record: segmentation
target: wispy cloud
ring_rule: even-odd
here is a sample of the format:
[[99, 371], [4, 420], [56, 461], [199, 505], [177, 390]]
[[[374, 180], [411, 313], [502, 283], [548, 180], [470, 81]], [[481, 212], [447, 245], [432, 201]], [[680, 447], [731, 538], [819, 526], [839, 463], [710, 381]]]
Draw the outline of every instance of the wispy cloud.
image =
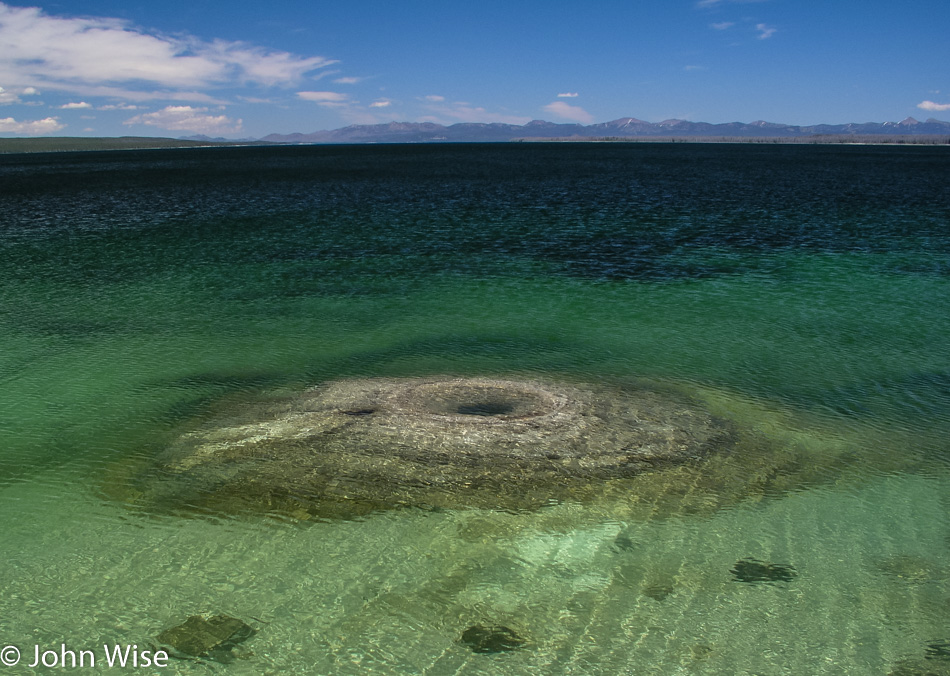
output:
[[141, 102], [158, 100], [163, 101], [174, 101], [205, 104], [210, 105], [227, 105], [228, 101], [205, 92], [190, 90], [160, 89], [138, 90], [102, 85], [88, 85], [76, 83], [72, 83], [67, 86], [60, 86], [54, 83], [47, 83], [48, 88], [57, 91], [68, 91], [86, 98], [94, 98], [98, 97]]
[[322, 57], [306, 57], [282, 51], [271, 51], [247, 43], [216, 40], [209, 42], [190, 36], [169, 36], [147, 31], [119, 19], [91, 17], [65, 18], [47, 15], [37, 7], [12, 7], [0, 1], [0, 80], [19, 85], [28, 85], [80, 93], [92, 87], [107, 87], [116, 92], [132, 93], [157, 87], [174, 90], [210, 88], [251, 84], [266, 86], [295, 82], [308, 73], [336, 62]]
[[558, 99], [559, 98], [576, 98], [580, 95], [579, 94], [575, 92], [569, 92], [565, 93], [561, 93], [557, 94]]
[[347, 102], [348, 96], [342, 93], [327, 91], [301, 91], [296, 94], [301, 99], [314, 102], [325, 107], [338, 107], [345, 106]]
[[424, 107], [432, 114], [419, 118], [420, 121], [431, 121], [439, 123], [469, 122], [481, 123], [526, 124], [531, 118], [500, 112], [495, 112], [479, 106], [474, 106], [466, 102], [441, 103], [445, 97], [424, 97], [430, 104]]
[[589, 124], [593, 122], [593, 116], [579, 106], [573, 106], [562, 101], [556, 101], [546, 105], [543, 109], [559, 118], [585, 124]]
[[388, 108], [393, 102], [383, 96], [366, 105], [344, 93], [329, 91], [302, 91], [297, 93], [297, 97], [303, 100], [312, 102], [322, 107], [334, 109], [341, 119], [350, 124], [377, 124], [385, 121], [376, 114], [376, 109]]
[[770, 38], [777, 30], [776, 28], [770, 27], [763, 23], [756, 24], [756, 30], [760, 31], [759, 32], [758, 39], [763, 40]]
[[10, 133], [26, 135], [39, 135], [58, 132], [66, 126], [58, 122], [58, 118], [54, 117], [48, 117], [41, 120], [17, 122], [13, 117], [0, 118], [0, 133]]
[[926, 100], [916, 105], [918, 108], [929, 111], [943, 112], [944, 111], [950, 111], [950, 103], [945, 104], [941, 104], [928, 100]]
[[195, 108], [188, 106], [168, 106], [158, 111], [137, 115], [122, 123], [126, 125], [134, 125], [138, 124], [157, 127], [168, 130], [181, 131], [189, 131], [206, 134], [226, 134], [238, 132], [242, 126], [242, 120], [233, 120], [224, 115], [206, 115], [208, 109], [203, 107]]
[[92, 108], [92, 105], [84, 101], [82, 102], [72, 102], [59, 106], [59, 108], [67, 110], [72, 109], [81, 109]]
[[135, 105], [129, 104], [108, 104], [97, 107], [97, 110], [103, 111], [118, 110], [136, 110], [140, 107]]
[[730, 28], [735, 25], [736, 22], [724, 21], [722, 22], [718, 22], [710, 24], [710, 27], [716, 30], [726, 30]]
[[505, 113], [492, 112], [483, 107], [458, 103], [443, 113], [449, 117], [462, 122], [491, 123], [496, 123], [520, 125], [529, 122], [530, 118], [522, 116], [512, 115]]
[[364, 80], [366, 78], [358, 77], [341, 77], [333, 80], [334, 83], [341, 84], [356, 84]]
[[321, 70], [321, 71], [312, 73], [308, 75], [306, 79], [310, 81], [318, 81], [323, 79], [335, 75], [337, 75], [342, 71], [338, 70]]
[[428, 95], [423, 97], [423, 100], [430, 102], [444, 102], [446, 97], [438, 95]]
[[708, 69], [708, 67], [700, 65], [686, 65], [683, 69], [688, 72], [697, 71], [703, 71]]
[[357, 125], [371, 125], [383, 123], [385, 120], [368, 109], [356, 106], [348, 106], [340, 109], [339, 114], [342, 119], [348, 124]]

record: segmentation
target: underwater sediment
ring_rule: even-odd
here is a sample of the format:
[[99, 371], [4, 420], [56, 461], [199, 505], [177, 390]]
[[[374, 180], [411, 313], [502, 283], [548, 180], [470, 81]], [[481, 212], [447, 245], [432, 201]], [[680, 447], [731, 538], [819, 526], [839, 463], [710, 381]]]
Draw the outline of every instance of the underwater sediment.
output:
[[630, 501], [655, 502], [671, 497], [686, 511], [699, 511], [713, 502], [737, 499], [811, 464], [738, 422], [713, 412], [702, 400], [674, 388], [567, 383], [532, 379], [430, 377], [339, 380], [277, 398], [221, 405], [214, 415], [180, 434], [128, 483], [131, 503], [155, 510], [274, 511], [301, 517], [352, 516], [394, 507], [532, 509], [563, 500], [584, 500], [607, 493], [626, 495]]

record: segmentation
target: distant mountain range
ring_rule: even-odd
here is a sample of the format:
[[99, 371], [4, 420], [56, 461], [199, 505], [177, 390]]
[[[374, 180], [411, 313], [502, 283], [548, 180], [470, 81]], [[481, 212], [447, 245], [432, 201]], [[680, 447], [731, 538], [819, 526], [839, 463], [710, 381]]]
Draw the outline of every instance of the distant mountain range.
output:
[[373, 125], [354, 125], [334, 130], [287, 134], [271, 134], [260, 139], [248, 138], [238, 140], [197, 135], [178, 139], [146, 137], [56, 137], [0, 138], [0, 154], [14, 153], [113, 150], [229, 145], [304, 144], [430, 143], [447, 142], [497, 142], [559, 140], [563, 141], [636, 140], [758, 141], [767, 142], [773, 139], [785, 142], [941, 143], [950, 144], [950, 122], [931, 119], [921, 122], [910, 117], [900, 122], [800, 126], [763, 122], [714, 124], [673, 119], [654, 123], [627, 117], [609, 122], [589, 125], [555, 123], [537, 120], [521, 125], [494, 123], [461, 123], [448, 126], [432, 123], [395, 122]]
[[[537, 120], [521, 125], [494, 123], [459, 123], [448, 126], [432, 123], [395, 122], [373, 125], [353, 125], [338, 129], [308, 133], [271, 134], [258, 140], [271, 143], [398, 143], [447, 142], [504, 142], [522, 140], [554, 139], [577, 140], [611, 138], [626, 139], [640, 138], [661, 140], [665, 138], [797, 138], [823, 136], [892, 136], [915, 135], [950, 136], [950, 122], [929, 119], [923, 122], [910, 118], [897, 122], [802, 126], [765, 122], [711, 124], [674, 119], [653, 123], [628, 117], [609, 122], [588, 125], [555, 123]], [[198, 137], [189, 137], [195, 140], [212, 140]]]

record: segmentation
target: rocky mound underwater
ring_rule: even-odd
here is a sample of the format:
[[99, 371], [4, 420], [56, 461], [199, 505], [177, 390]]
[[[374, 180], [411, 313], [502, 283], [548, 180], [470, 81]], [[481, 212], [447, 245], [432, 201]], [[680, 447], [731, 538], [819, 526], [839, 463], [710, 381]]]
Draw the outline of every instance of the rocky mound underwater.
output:
[[228, 513], [265, 512], [305, 519], [361, 516], [376, 510], [409, 507], [431, 509], [482, 508], [512, 511], [537, 509], [556, 502], [610, 500], [653, 515], [701, 512], [813, 481], [833, 467], [852, 462], [852, 454], [837, 445], [815, 451], [795, 442], [794, 433], [766, 434], [761, 429], [777, 425], [757, 425], [732, 412], [751, 406], [720, 393], [703, 397], [687, 386], [646, 382], [615, 385], [559, 382], [552, 380], [480, 377], [346, 378], [295, 392], [218, 403], [204, 419], [190, 424], [143, 463], [126, 463], [108, 475], [106, 493], [138, 509], [153, 512]]

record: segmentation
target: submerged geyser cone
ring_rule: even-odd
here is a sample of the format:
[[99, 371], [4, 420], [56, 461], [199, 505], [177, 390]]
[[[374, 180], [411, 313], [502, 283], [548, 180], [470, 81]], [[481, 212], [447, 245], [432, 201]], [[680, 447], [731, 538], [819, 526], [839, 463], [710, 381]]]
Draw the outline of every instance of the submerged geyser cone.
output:
[[649, 389], [570, 385], [543, 381], [482, 378], [343, 379], [273, 402], [240, 406], [180, 437], [160, 456], [156, 482], [142, 491], [158, 506], [190, 505], [218, 509], [257, 507], [314, 514], [357, 513], [383, 507], [404, 506], [532, 508], [581, 493], [606, 479], [633, 477], [645, 471], [699, 459], [714, 449], [730, 447], [735, 435], [732, 425], [684, 397]]

